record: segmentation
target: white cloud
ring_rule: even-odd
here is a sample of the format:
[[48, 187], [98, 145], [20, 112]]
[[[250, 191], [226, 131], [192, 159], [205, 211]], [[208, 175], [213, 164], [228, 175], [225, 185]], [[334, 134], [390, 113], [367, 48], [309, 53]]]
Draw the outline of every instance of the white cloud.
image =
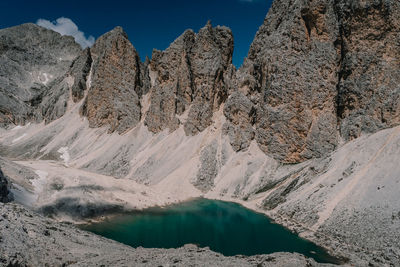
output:
[[88, 36], [90, 37], [86, 38], [83, 32], [79, 30], [77, 26], [71, 19], [63, 17], [59, 17], [56, 21], [51, 21], [43, 19], [38, 19], [36, 23], [37, 25], [50, 29], [59, 33], [62, 35], [66, 35], [73, 36], [76, 42], [82, 46], [82, 48], [90, 47], [94, 44], [95, 38], [92, 36]]

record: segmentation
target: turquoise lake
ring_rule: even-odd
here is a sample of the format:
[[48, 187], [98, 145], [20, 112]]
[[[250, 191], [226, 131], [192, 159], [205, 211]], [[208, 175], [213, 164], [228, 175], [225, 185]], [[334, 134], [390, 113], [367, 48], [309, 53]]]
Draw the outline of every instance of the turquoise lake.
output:
[[262, 214], [254, 212], [235, 203], [203, 199], [197, 199], [192, 201], [161, 208], [152, 208], [129, 214], [120, 215], [99, 223], [82, 226], [83, 229], [134, 247], [159, 248], [177, 248], [189, 243], [204, 247], [208, 246], [212, 250], [227, 256], [236, 255], [247, 255], [266, 254], [276, 252], [297, 252], [321, 262], [337, 263], [336, 259], [327, 254], [325, 250], [311, 242], [301, 238], [280, 225], [272, 223], [270, 219]]

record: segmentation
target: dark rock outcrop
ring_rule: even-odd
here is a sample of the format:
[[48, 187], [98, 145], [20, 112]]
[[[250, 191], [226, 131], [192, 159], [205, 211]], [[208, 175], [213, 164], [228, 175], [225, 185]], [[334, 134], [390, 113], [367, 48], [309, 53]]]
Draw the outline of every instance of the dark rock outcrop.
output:
[[91, 57], [93, 61], [91, 82], [91, 86], [82, 108], [82, 114], [88, 117], [90, 127], [94, 127], [109, 126], [109, 132], [115, 132], [122, 133], [136, 125], [141, 120], [141, 111], [140, 98], [145, 90], [141, 78], [141, 72], [143, 67], [138, 54], [133, 46], [128, 39], [128, 37], [121, 27], [116, 28], [100, 37], [90, 50]]
[[11, 196], [9, 191], [8, 188], [8, 182], [4, 176], [4, 175], [0, 168], [0, 202], [1, 202], [5, 203], [10, 201], [11, 200]]
[[[163, 52], [155, 50], [150, 65], [149, 73], [152, 80], [151, 102], [145, 122], [151, 132], [158, 132], [168, 128], [171, 132], [178, 128], [180, 124], [184, 124], [185, 134], [192, 135], [202, 131], [211, 124], [213, 114], [227, 98], [229, 87], [228, 80], [232, 74], [233, 37], [229, 28], [218, 26], [214, 28], [209, 23], [196, 34], [190, 30], [186, 31]], [[187, 118], [177, 118], [186, 112]]]
[[78, 102], [80, 100], [84, 97], [84, 93], [87, 89], [87, 82], [91, 67], [92, 63], [92, 59], [90, 49], [86, 48], [73, 63], [69, 72], [72, 77], [74, 77], [73, 83], [71, 87], [71, 92], [72, 98], [74, 102]]

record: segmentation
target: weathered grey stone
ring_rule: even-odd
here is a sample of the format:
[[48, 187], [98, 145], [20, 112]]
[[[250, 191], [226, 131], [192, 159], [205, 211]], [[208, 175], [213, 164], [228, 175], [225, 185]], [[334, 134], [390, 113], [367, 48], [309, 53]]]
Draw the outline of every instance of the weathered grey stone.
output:
[[[275, 0], [263, 24], [260, 28], [251, 46], [247, 59], [237, 74], [238, 91], [242, 92], [255, 105], [257, 114], [254, 124], [256, 139], [262, 150], [282, 162], [294, 163], [326, 155], [337, 147], [339, 134], [347, 141], [358, 137], [364, 132], [372, 133], [384, 128], [391, 127], [400, 124], [400, 97], [399, 38], [400, 34], [399, 1], [367, 1], [299, 0], [295, 1]], [[251, 140], [249, 118], [241, 118], [242, 126], [234, 128], [228, 111], [224, 113], [230, 123], [226, 128], [237, 151], [239, 138], [244, 145]]]
[[188, 135], [194, 135], [204, 130], [212, 124], [212, 120], [213, 112], [212, 104], [204, 101], [203, 97], [197, 97], [194, 101], [189, 111], [188, 118], [185, 123], [184, 126], [185, 133]]
[[193, 75], [193, 82], [195, 86], [194, 95], [194, 103], [191, 107], [187, 120], [184, 126], [186, 134], [190, 135], [194, 135], [202, 131], [212, 123], [212, 114], [219, 109], [220, 105], [227, 99], [229, 90], [228, 85], [225, 81], [225, 72], [229, 71], [232, 62], [233, 46], [233, 38], [231, 30], [225, 27], [219, 27], [212, 28], [211, 24], [207, 22], [207, 25], [200, 30], [196, 37], [195, 43], [192, 49], [192, 57], [191, 64]]
[[50, 85], [50, 90], [43, 97], [39, 107], [41, 114], [46, 123], [47, 123], [59, 118], [64, 115], [67, 109], [67, 104], [69, 99], [70, 93], [69, 87], [66, 74], [63, 76], [53, 81]]
[[[152, 79], [151, 104], [145, 122], [151, 132], [159, 132], [167, 128], [172, 131], [178, 128], [180, 124], [184, 124], [186, 134], [193, 135], [202, 131], [211, 124], [213, 114], [225, 100], [228, 94], [229, 84], [227, 80], [233, 73], [231, 64], [233, 49], [233, 39], [231, 31], [227, 28], [218, 26], [214, 28], [209, 23], [196, 34], [191, 30], [186, 31], [163, 52], [155, 50], [150, 64], [149, 75]], [[177, 116], [181, 115], [189, 109], [186, 121], [180, 121]]]
[[254, 132], [253, 125], [255, 121], [256, 109], [254, 105], [242, 92], [236, 91], [230, 96], [225, 104], [224, 109], [224, 114], [228, 121], [224, 126], [224, 133], [230, 137], [230, 142], [232, 147], [235, 151], [239, 151], [245, 149], [249, 147], [250, 143], [254, 138]]
[[74, 102], [78, 102], [80, 100], [84, 97], [84, 93], [87, 88], [87, 79], [91, 68], [92, 60], [90, 50], [89, 48], [86, 48], [73, 63], [70, 70], [69, 69], [69, 74], [74, 78], [73, 83], [71, 87], [71, 92], [72, 98]]
[[371, 1], [347, 1], [341, 0], [336, 5], [337, 14], [340, 25], [340, 35], [339, 42], [342, 56], [338, 88], [338, 114], [340, 121], [340, 130], [342, 135], [347, 141], [359, 137], [363, 132], [372, 133], [384, 128], [391, 127], [400, 124], [400, 2], [387, 0]]
[[200, 160], [201, 165], [198, 171], [195, 182], [193, 180], [193, 185], [203, 192], [209, 191], [214, 185], [214, 180], [218, 173], [217, 150], [217, 145], [215, 141], [206, 147], [201, 151]]
[[193, 93], [193, 87], [192, 74], [190, 68], [190, 57], [191, 49], [195, 41], [195, 34], [192, 30], [187, 30], [178, 38], [163, 52], [156, 50], [153, 51], [152, 59], [149, 66], [152, 78], [151, 101], [150, 107], [146, 117], [145, 122], [151, 132], [158, 132], [167, 128], [172, 131], [179, 127], [180, 123], [176, 115], [181, 115], [192, 101]]
[[82, 108], [82, 114], [88, 117], [90, 127], [94, 127], [109, 126], [109, 132], [114, 132], [123, 133], [136, 125], [141, 120], [141, 111], [140, 98], [143, 92], [142, 85], [140, 78], [141, 66], [140, 59], [137, 52], [128, 39], [128, 37], [121, 27], [116, 28], [100, 37], [90, 50], [91, 56], [93, 61], [91, 86]]
[[[24, 124], [29, 121], [40, 121], [46, 116], [47, 112], [42, 113], [42, 107], [40, 107], [46, 96], [52, 93], [52, 85], [55, 80], [65, 75], [73, 60], [77, 57], [81, 50], [80, 46], [74, 42], [73, 37], [67, 36], [62, 36], [58, 33], [30, 23], [0, 30], [0, 125], [17, 124]], [[44, 105], [53, 105], [54, 103], [46, 103]]]
[[140, 95], [146, 95], [149, 91], [151, 87], [151, 82], [149, 74], [149, 70], [150, 60], [146, 55], [145, 61], [143, 62], [139, 62], [140, 64], [140, 76], [141, 88]]
[[335, 149], [337, 143], [336, 128], [336, 109], [335, 104], [337, 93], [336, 87], [339, 56], [335, 43], [338, 33], [338, 27], [334, 10], [333, 1], [328, 0], [312, 1], [285, 1], [279, 0], [274, 2], [263, 24], [260, 28], [251, 46], [248, 57], [239, 76], [241, 86], [239, 90], [244, 91], [257, 106], [257, 115], [255, 123], [257, 142], [262, 150], [283, 162], [299, 162], [309, 158], [322, 155]]

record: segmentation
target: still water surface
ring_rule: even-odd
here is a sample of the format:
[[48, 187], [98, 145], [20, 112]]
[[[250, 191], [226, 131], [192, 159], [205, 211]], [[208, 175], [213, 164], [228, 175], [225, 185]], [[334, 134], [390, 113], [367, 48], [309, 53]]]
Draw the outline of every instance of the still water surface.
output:
[[247, 255], [266, 254], [276, 252], [297, 252], [312, 258], [319, 262], [327, 262], [334, 263], [338, 261], [328, 255], [324, 250], [313, 243], [299, 237], [282, 226], [271, 222], [269, 218], [259, 213], [254, 212], [235, 203], [203, 199], [198, 199], [162, 208], [151, 208], [138, 212], [117, 216], [103, 222], [83, 226], [81, 228], [134, 247], [159, 248], [177, 248], [189, 243], [204, 247], [208, 246], [212, 250], [228, 256], [240, 254]]

